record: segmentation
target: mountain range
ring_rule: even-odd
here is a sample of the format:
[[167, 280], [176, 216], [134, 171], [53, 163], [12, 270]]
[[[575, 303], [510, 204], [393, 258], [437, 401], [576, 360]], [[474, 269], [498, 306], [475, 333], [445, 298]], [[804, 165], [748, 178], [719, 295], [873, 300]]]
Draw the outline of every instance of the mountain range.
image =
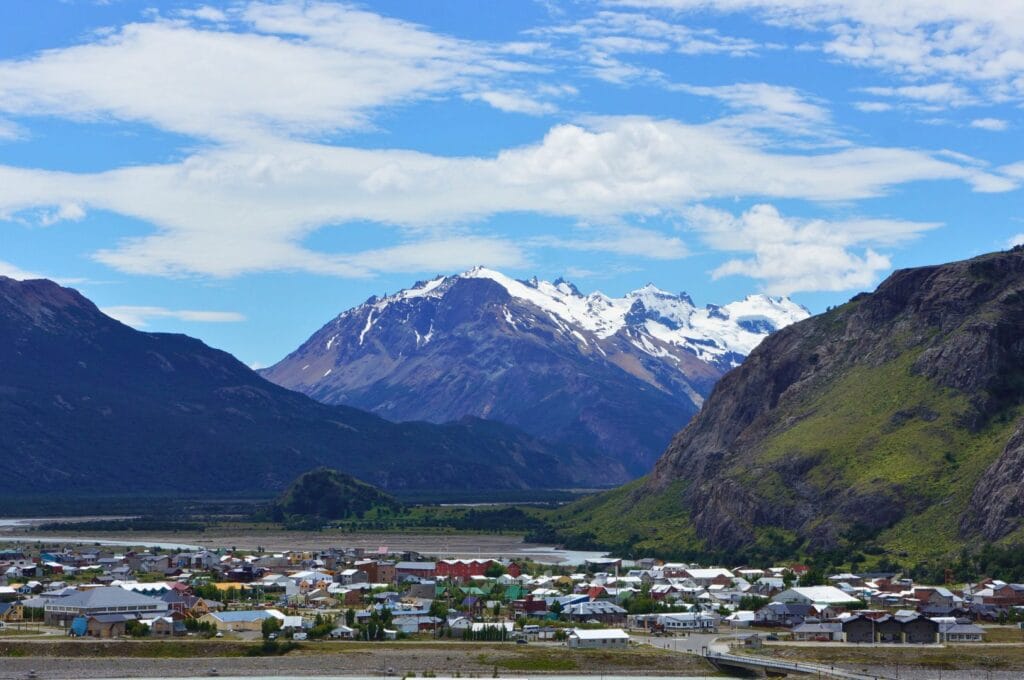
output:
[[650, 475], [625, 487], [580, 502], [560, 513], [561, 532], [571, 540], [619, 546], [625, 551], [653, 550], [678, 554], [722, 553], [777, 558], [828, 551], [855, 556], [863, 552], [920, 558], [941, 555], [988, 542], [1021, 545], [1024, 537], [1024, 248], [958, 262], [896, 271], [872, 293], [857, 295], [847, 303], [773, 333], [718, 383], [699, 415], [676, 436]]
[[370, 411], [391, 420], [442, 422], [467, 416], [502, 422], [561, 447], [591, 452], [591, 465], [602, 468], [605, 483], [622, 482], [648, 472], [675, 432], [691, 419], [721, 376], [736, 366], [769, 334], [809, 315], [806, 309], [787, 299], [756, 295], [721, 306], [697, 307], [686, 293], [675, 295], [649, 285], [616, 299], [597, 292], [585, 296], [569, 281], [517, 280], [480, 266], [457, 276], [440, 276], [389, 296], [372, 298], [332, 319], [290, 355], [260, 373], [271, 381], [329, 404], [343, 404]]
[[263, 494], [281, 490], [301, 473], [322, 466], [337, 468], [390, 491], [562, 488], [596, 483], [603, 475], [569, 447], [553, 447], [502, 423], [467, 418], [450, 424], [394, 423], [351, 407], [326, 405], [268, 382], [228, 354], [183, 335], [139, 332], [108, 317], [79, 293], [46, 280], [17, 281], [0, 276], [0, 449], [6, 457], [0, 493], [184, 494], [202, 492]]

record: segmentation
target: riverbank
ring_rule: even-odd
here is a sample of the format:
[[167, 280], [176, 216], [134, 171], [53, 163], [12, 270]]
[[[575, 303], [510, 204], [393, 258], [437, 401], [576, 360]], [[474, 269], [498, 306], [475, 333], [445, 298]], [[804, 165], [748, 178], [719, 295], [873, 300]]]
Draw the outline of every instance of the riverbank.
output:
[[332, 548], [361, 548], [372, 553], [385, 545], [390, 553], [411, 551], [442, 558], [451, 557], [524, 558], [543, 564], [581, 564], [588, 559], [598, 559], [606, 554], [601, 552], [567, 550], [547, 545], [526, 543], [520, 534], [480, 534], [465, 532], [344, 532], [337, 530], [309, 531], [286, 531], [271, 525], [234, 524], [227, 526], [212, 524], [201, 533], [167, 532], [93, 531], [79, 535], [67, 532], [53, 533], [41, 532], [31, 523], [13, 524], [20, 520], [9, 520], [11, 524], [0, 530], [0, 542], [10, 544], [27, 543], [92, 545], [97, 544], [126, 547], [141, 546], [176, 550], [219, 549], [264, 550], [268, 552], [280, 552], [294, 550], [322, 550]]

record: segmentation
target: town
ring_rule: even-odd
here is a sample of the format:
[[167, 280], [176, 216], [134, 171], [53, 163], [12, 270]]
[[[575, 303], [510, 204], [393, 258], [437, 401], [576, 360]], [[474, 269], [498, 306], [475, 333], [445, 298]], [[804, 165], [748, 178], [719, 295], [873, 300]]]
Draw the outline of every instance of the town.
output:
[[114, 550], [96, 545], [54, 548], [11, 547], [0, 551], [0, 625], [8, 634], [17, 631], [82, 638], [134, 638], [223, 637], [274, 642], [331, 639], [372, 641], [411, 639], [536, 642], [549, 641], [581, 648], [623, 648], [633, 640], [699, 633], [731, 633], [746, 647], [783, 641], [908, 644], [982, 643], [992, 626], [1024, 619], [1024, 586], [991, 578], [957, 588], [917, 583], [896, 573], [815, 574], [805, 565], [721, 568], [643, 559], [632, 562], [609, 558], [566, 567], [490, 558], [428, 559], [416, 553], [388, 554], [384, 547], [372, 555], [361, 549], [286, 552]]

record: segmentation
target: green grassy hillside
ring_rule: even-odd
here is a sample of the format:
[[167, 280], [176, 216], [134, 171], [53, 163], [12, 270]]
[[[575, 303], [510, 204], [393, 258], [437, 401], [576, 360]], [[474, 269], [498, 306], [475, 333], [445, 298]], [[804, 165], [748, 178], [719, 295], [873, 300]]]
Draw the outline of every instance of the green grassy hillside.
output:
[[612, 548], [623, 555], [649, 553], [678, 558], [760, 562], [825, 555], [834, 563], [874, 564], [898, 560], [907, 565], [948, 559], [984, 545], [1013, 546], [1024, 541], [1020, 496], [1024, 350], [1024, 251], [1019, 249], [946, 265], [897, 272], [875, 292], [790, 327], [767, 339], [742, 366], [725, 376], [696, 419], [677, 437], [651, 475], [625, 487], [566, 506], [549, 518], [555, 533], [570, 545]]

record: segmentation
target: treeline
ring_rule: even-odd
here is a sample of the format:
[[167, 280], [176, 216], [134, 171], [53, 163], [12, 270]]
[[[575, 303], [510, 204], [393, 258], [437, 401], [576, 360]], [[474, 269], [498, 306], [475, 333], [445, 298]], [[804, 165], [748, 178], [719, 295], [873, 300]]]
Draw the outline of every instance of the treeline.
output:
[[154, 517], [141, 517], [137, 518], [102, 520], [93, 520], [77, 522], [51, 522], [40, 525], [37, 530], [44, 531], [78, 532], [87, 531], [110, 531], [115, 532], [126, 531], [149, 532], [202, 532], [206, 529], [204, 523], [193, 521], [169, 519]]
[[550, 526], [543, 520], [513, 506], [495, 507], [497, 508], [473, 509], [462, 512], [454, 511], [449, 508], [420, 508], [417, 514], [407, 512], [380, 516], [375, 519], [342, 521], [330, 524], [347, 531], [381, 531], [405, 529], [446, 529], [487, 533], [501, 533], [512, 532], [532, 535], [550, 531]]
[[916, 579], [936, 583], [945, 583], [948, 577], [951, 582], [962, 583], [976, 582], [986, 577], [994, 577], [1004, 581], [1017, 583], [1024, 582], [1024, 546], [999, 546], [988, 544], [974, 551], [963, 549], [956, 559], [948, 562], [930, 561], [915, 565], [908, 572]]

